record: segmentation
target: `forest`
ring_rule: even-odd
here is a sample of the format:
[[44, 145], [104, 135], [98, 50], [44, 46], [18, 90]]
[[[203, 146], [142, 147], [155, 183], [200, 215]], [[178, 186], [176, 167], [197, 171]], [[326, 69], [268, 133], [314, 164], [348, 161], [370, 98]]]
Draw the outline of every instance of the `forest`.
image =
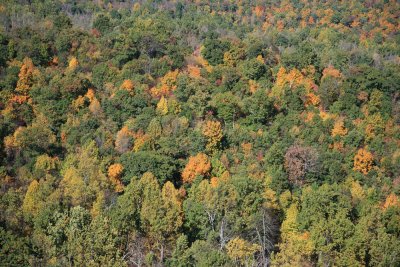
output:
[[0, 0], [0, 266], [64, 266], [167, 267], [214, 266], [270, 267], [400, 266], [400, 2], [396, 0], [235, 0], [92, 0]]

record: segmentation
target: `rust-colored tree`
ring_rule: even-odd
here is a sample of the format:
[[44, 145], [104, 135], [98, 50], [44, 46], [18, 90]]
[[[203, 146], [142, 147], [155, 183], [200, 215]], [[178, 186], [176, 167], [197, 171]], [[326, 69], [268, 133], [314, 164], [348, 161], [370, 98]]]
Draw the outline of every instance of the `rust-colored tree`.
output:
[[288, 173], [288, 177], [291, 183], [298, 185], [302, 185], [306, 182], [305, 179], [307, 174], [317, 172], [318, 166], [318, 153], [314, 148], [310, 147], [304, 147], [297, 145], [292, 145], [287, 151], [285, 155], [285, 167]]

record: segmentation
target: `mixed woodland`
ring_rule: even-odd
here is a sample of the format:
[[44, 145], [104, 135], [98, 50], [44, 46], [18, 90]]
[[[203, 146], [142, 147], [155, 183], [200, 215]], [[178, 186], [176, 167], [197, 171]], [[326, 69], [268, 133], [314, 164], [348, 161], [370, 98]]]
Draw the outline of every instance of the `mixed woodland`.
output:
[[400, 3], [395, 0], [272, 0], [268, 1], [232, 0], [119, 1], [113, 0], [2, 0], [0, 4], [0, 266], [368, 266], [400, 266]]

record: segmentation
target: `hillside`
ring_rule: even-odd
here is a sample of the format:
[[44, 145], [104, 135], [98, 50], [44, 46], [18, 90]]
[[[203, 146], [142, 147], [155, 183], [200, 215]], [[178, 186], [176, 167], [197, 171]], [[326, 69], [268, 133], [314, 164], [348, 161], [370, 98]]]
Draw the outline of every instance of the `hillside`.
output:
[[0, 0], [0, 266], [376, 266], [400, 266], [400, 3], [395, 0], [332, 1], [290, 0], [254, 1], [212, 1], [196, 0], [152, 1]]

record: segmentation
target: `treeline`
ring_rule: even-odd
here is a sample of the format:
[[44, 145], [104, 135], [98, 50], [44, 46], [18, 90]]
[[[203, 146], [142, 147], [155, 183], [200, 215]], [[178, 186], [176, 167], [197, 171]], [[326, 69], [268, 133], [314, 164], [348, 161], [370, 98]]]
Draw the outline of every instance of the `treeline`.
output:
[[376, 1], [180, 1], [65, 1], [34, 0], [30, 1], [2, 1], [0, 5], [0, 266], [400, 266], [400, 63], [399, 4], [396, 0]]

